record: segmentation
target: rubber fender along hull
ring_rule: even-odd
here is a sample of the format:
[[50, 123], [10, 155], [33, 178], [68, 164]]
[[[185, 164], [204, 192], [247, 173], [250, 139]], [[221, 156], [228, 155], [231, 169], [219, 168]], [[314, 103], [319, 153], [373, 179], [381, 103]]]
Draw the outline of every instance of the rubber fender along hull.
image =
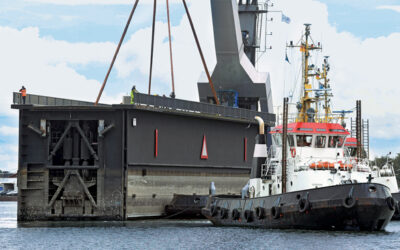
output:
[[400, 192], [396, 192], [398, 193], [392, 193], [392, 195], [395, 201], [395, 212], [392, 218], [392, 220], [400, 220], [400, 211], [399, 206], [400, 196]]
[[238, 198], [234, 199], [213, 197], [208, 201], [207, 205], [202, 211], [203, 215], [211, 221], [215, 226], [229, 226], [252, 227], [275, 229], [297, 229], [330, 230], [371, 231], [377, 231], [384, 230], [386, 226], [389, 222], [395, 211], [389, 204], [393, 199], [388, 188], [382, 184], [363, 183], [358, 184], [350, 184], [333, 186], [299, 191], [265, 197], [244, 199]]

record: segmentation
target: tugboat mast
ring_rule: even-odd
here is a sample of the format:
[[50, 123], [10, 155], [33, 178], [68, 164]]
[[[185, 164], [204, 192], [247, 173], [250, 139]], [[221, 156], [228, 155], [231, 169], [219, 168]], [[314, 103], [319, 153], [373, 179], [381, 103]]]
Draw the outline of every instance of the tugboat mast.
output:
[[328, 60], [329, 56], [325, 56], [324, 61], [323, 67], [323, 71], [320, 77], [321, 78], [323, 79], [324, 94], [324, 106], [323, 104], [324, 112], [325, 112], [323, 122], [326, 123], [331, 122], [332, 118], [332, 114], [330, 104], [330, 99], [327, 97], [332, 97], [332, 94], [330, 93], [329, 92], [330, 85], [328, 84], [330, 80], [330, 79], [327, 78], [328, 73], [330, 69], [329, 63]]
[[315, 122], [316, 110], [312, 108], [312, 104], [315, 103], [317, 98], [311, 96], [310, 94], [313, 90], [309, 80], [310, 77], [314, 77], [320, 74], [316, 72], [310, 73], [311, 69], [315, 71], [315, 65], [309, 65], [310, 52], [314, 50], [322, 50], [320, 43], [315, 45], [310, 35], [310, 28], [311, 24], [305, 24], [305, 34], [299, 45], [294, 45], [292, 41], [290, 43], [287, 47], [293, 48], [295, 47], [299, 47], [302, 54], [303, 80], [303, 95], [300, 99], [300, 101], [297, 105], [299, 112], [295, 122]]

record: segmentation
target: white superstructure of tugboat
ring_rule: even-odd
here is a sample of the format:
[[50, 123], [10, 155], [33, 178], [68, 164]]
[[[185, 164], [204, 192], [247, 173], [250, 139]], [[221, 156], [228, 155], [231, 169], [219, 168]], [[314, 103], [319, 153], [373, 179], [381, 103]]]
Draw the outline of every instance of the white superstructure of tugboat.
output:
[[[332, 122], [329, 105], [324, 105], [325, 113], [324, 117], [318, 117], [317, 104], [324, 96], [319, 94], [313, 95], [314, 90], [309, 81], [309, 77], [316, 76], [325, 80], [324, 86], [316, 91], [324, 91], [325, 103], [328, 103], [328, 81], [326, 77], [329, 66], [326, 58], [322, 73], [307, 64], [311, 51], [320, 49], [320, 45], [310, 44], [310, 25], [307, 24], [305, 34], [299, 45], [290, 44], [291, 47], [299, 47], [303, 55], [303, 94], [298, 105], [298, 113], [294, 122], [288, 124], [288, 99], [284, 99], [283, 125], [277, 127], [270, 132], [273, 140], [272, 146], [268, 150], [262, 118], [255, 117], [260, 125], [260, 131], [256, 139], [251, 175], [248, 183], [243, 190], [241, 198], [227, 197], [211, 197], [202, 212], [214, 225], [227, 226], [244, 226], [270, 228], [331, 229], [342, 230], [383, 230], [394, 213], [395, 203], [387, 186], [372, 182], [373, 178], [367, 174], [370, 169], [365, 167], [365, 172], [353, 163], [351, 158], [344, 156], [344, 143], [349, 133], [342, 125]], [[358, 168], [357, 174], [353, 174], [354, 168]], [[364, 177], [366, 181], [357, 181]]]

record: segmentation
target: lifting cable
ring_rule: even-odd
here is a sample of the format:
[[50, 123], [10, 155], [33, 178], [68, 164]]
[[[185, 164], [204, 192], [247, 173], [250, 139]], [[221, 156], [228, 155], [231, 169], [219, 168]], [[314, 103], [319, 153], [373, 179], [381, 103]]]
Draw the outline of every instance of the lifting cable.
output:
[[185, 0], [182, 0], [183, 3], [187, 14], [192, 31], [193, 35], [195, 39], [200, 56], [204, 67], [205, 72], [209, 81], [210, 86], [216, 103], [218, 105], [220, 104], [215, 91], [214, 86], [209, 73], [205, 60], [200, 46], [198, 39], [193, 23], [188, 9]]
[[100, 99], [104, 89], [110, 73], [111, 71], [118, 54], [122, 43], [126, 34], [133, 15], [135, 11], [138, 4], [139, 0], [136, 0], [129, 17], [122, 35], [120, 39], [119, 43], [115, 52], [111, 63], [107, 73], [100, 90], [95, 103], [94, 105], [97, 106], [98, 103]]
[[154, 0], [153, 8], [153, 12], [152, 29], [151, 47], [150, 63], [149, 78], [148, 95], [152, 94], [151, 93], [151, 89], [152, 73], [153, 59], [154, 45], [155, 27], [156, 8], [157, 2], [156, 4], [156, 0]]
[[174, 98], [175, 96], [174, 76], [173, 65], [172, 45], [171, 38], [170, 18], [169, 9], [169, 0], [166, 0], [167, 15], [168, 23], [168, 28], [169, 40], [170, 58], [171, 73], [172, 89], [171, 97]]
[[[192, 20], [185, 0], [182, 0], [192, 31], [202, 62], [204, 69], [208, 79], [215, 102], [218, 106], [220, 104], [209, 72], [203, 54]], [[103, 92], [109, 76], [118, 54], [121, 46], [126, 34], [132, 18], [138, 4], [139, 0], [136, 0], [131, 12], [120, 40], [107, 73], [100, 90], [98, 96], [94, 105], [97, 106]], [[152, 71], [153, 63], [154, 44], [155, 30], [156, 6], [156, 0], [154, 0], [153, 11], [152, 30], [151, 51], [149, 79], [148, 93], [150, 96], [151, 92]], [[170, 56], [171, 68], [172, 90], [172, 95], [175, 96], [175, 92], [173, 66], [172, 48], [171, 33], [170, 25], [169, 6], [169, 2], [170, 1], [166, 0], [167, 8], [168, 28], [169, 38]]]

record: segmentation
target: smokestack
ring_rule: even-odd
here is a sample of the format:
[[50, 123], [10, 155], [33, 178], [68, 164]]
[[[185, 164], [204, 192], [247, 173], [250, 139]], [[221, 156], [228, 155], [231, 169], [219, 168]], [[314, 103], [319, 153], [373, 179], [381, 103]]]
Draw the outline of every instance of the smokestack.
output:
[[255, 118], [259, 124], [260, 128], [259, 129], [259, 134], [256, 135], [255, 141], [255, 145], [252, 163], [251, 175], [250, 177], [251, 179], [256, 178], [261, 178], [261, 165], [265, 163], [268, 156], [267, 148], [266, 141], [267, 143], [266, 137], [264, 133], [264, 124], [263, 120], [259, 117], [256, 116]]

